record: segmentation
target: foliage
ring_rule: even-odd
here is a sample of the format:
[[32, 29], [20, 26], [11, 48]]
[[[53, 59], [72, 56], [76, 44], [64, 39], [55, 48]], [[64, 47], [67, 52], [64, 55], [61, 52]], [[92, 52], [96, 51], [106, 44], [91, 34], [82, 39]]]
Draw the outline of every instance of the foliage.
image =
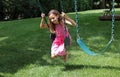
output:
[[[47, 14], [49, 11], [49, 10], [53, 9], [57, 9], [57, 10], [61, 11], [60, 2], [59, 2], [60, 0], [52, 0], [53, 1], [49, 0], [0, 0], [0, 20], [10, 20], [17, 19], [28, 18], [39, 17], [41, 12], [40, 10], [38, 1], [40, 1], [44, 12], [45, 13]], [[106, 3], [111, 3], [110, 2], [110, 0], [106, 0], [107, 1], [105, 2], [104, 2], [105, 0], [81, 0], [77, 0], [78, 4], [78, 11], [88, 10], [95, 9], [105, 8]], [[63, 5], [64, 12], [74, 12], [74, 0], [69, 1], [71, 0], [62, 0], [60, 1], [62, 1]], [[115, 1], [119, 3], [117, 4], [120, 5], [120, 2], [117, 0]]]
[[92, 5], [93, 1], [94, 0], [80, 0], [80, 10], [88, 10], [92, 9], [93, 3]]

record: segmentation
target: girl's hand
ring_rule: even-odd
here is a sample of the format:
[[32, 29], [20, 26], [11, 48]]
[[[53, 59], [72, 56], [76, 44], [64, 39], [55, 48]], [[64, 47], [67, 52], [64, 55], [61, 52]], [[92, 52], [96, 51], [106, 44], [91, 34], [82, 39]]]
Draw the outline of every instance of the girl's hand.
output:
[[41, 13], [41, 17], [44, 18], [45, 16], [45, 14], [43, 13]]
[[66, 15], [63, 11], [61, 15], [64, 19]]

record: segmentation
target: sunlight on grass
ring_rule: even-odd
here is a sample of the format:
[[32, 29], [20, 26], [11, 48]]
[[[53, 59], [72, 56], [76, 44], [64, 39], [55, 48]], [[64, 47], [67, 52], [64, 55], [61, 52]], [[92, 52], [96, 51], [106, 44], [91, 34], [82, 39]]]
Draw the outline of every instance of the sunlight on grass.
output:
[[[103, 13], [105, 9], [99, 9], [101, 10], [97, 9], [95, 10], [90, 10], [79, 12], [77, 13], [80, 14], [93, 14], [91, 13], [95, 14], [99, 13]], [[120, 8], [115, 8], [115, 11], [120, 11]], [[67, 14], [74, 14], [74, 12], [70, 13]]]
[[105, 38], [104, 37], [96, 36], [97, 37], [92, 37], [88, 38], [89, 41], [100, 40], [105, 40]]
[[8, 37], [0, 37], [0, 41], [2, 41], [8, 39]]
[[26, 50], [35, 51], [40, 51], [37, 49], [33, 48], [29, 48]]
[[[102, 44], [102, 46], [106, 45], [109, 41], [109, 39], [107, 40], [108, 42], [104, 42], [106, 41], [105, 37], [97, 36], [93, 36], [95, 37], [91, 37], [86, 40], [89, 41], [88, 44], [89, 46], [91, 43], [95, 46], [99, 46], [99, 48]], [[104, 44], [103, 45], [103, 43], [104, 43]]]
[[92, 14], [102, 13], [104, 11], [102, 10], [86, 10], [88, 11], [83, 12], [85, 11], [81, 12], [79, 13], [81, 14], [89, 14], [94, 13]]

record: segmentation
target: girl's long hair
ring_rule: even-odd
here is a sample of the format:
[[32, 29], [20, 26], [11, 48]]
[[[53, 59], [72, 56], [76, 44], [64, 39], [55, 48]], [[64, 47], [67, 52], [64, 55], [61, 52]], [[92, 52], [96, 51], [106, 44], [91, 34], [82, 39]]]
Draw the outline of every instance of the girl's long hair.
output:
[[[48, 16], [49, 18], [50, 14], [54, 14], [55, 16], [59, 16], [58, 20], [59, 24], [62, 20], [62, 18], [59, 12], [59, 11], [52, 9], [54, 10], [51, 10], [48, 14]], [[50, 18], [49, 20], [49, 24], [50, 32], [53, 33], [55, 32], [55, 24], [50, 21]]]

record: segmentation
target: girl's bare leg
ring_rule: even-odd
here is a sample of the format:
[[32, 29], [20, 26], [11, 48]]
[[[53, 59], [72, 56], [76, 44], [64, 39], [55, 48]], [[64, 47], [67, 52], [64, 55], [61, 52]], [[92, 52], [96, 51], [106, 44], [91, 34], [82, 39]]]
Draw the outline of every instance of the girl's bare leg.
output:
[[51, 58], [55, 58], [59, 55], [51, 55]]
[[63, 54], [63, 58], [64, 62], [66, 62], [68, 57], [68, 53], [66, 52], [64, 56]]

